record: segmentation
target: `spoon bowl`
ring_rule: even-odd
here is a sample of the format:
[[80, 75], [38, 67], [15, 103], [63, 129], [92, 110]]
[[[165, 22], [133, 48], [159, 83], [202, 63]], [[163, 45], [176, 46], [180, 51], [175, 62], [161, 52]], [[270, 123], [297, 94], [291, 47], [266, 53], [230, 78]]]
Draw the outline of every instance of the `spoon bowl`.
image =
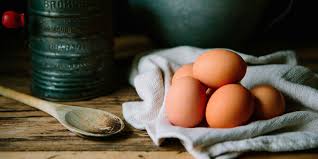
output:
[[66, 112], [64, 120], [62, 124], [72, 132], [86, 136], [95, 137], [106, 137], [119, 132], [123, 130], [124, 126], [124, 122], [118, 117], [110, 113], [100, 110], [88, 108], [84, 108], [72, 106], [69, 106], [68, 109], [72, 109], [67, 112]]

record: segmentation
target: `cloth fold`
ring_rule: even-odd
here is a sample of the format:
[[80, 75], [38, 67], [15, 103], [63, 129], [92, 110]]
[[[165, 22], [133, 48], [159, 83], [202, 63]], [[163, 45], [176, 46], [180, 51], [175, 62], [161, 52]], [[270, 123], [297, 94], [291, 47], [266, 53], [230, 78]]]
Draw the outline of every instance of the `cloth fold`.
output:
[[258, 84], [266, 83], [272, 85], [283, 93], [287, 100], [286, 107], [286, 114], [269, 120], [264, 120], [256, 121], [246, 125], [234, 128], [226, 129], [219, 129], [202, 127], [192, 128], [184, 128], [171, 125], [166, 118], [165, 111], [165, 97], [169, 89], [172, 77], [177, 68], [184, 64], [192, 62], [207, 49], [183, 46], [170, 49], [160, 50], [154, 51], [142, 56], [137, 57], [134, 62], [130, 76], [130, 82], [135, 88], [142, 101], [127, 102], [123, 104], [123, 114], [126, 121], [137, 129], [146, 130], [149, 135], [155, 144], [159, 146], [162, 141], [167, 138], [178, 138], [184, 146], [188, 152], [198, 159], [219, 158], [234, 158], [247, 151], [268, 151], [272, 152], [301, 150], [314, 148], [318, 148], [318, 75], [306, 68], [298, 65], [294, 51], [280, 51], [264, 56], [257, 57], [237, 52], [248, 64], [247, 72], [241, 83], [248, 89]]

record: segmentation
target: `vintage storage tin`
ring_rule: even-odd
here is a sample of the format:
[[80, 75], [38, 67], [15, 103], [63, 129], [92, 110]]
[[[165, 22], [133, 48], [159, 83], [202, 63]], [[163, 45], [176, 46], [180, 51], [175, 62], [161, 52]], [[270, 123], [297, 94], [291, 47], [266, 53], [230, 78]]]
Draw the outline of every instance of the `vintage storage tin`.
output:
[[109, 91], [112, 80], [113, 58], [112, 46], [113, 48], [112, 36], [111, 1], [95, 0], [29, 0], [29, 7], [28, 27], [29, 35], [29, 46], [32, 57], [32, 84], [31, 88], [34, 95], [45, 99], [59, 101], [72, 101], [88, 99], [98, 96]]

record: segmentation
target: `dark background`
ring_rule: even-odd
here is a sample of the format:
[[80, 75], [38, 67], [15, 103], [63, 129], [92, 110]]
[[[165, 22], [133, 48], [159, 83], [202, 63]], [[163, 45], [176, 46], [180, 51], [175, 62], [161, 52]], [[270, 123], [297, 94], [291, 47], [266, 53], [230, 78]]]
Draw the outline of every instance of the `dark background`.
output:
[[[266, 52], [284, 49], [307, 48], [317, 47], [318, 38], [317, 37], [318, 33], [316, 20], [318, 19], [317, 6], [314, 1], [294, 0], [293, 5], [289, 13], [282, 19], [272, 25], [270, 25], [276, 17], [282, 13], [287, 7], [290, 1], [291, 0], [282, 0], [276, 1], [272, 0], [271, 3], [263, 17], [262, 23], [260, 23], [256, 33], [246, 45], [242, 46], [238, 50], [252, 53], [261, 50], [262, 52]], [[129, 12], [129, 8], [127, 0], [114, 0], [113, 3], [114, 23], [113, 21], [115, 35], [120, 36], [128, 34], [141, 34], [143, 32], [134, 27], [134, 21]], [[0, 58], [4, 57], [1, 54], [15, 53], [13, 50], [19, 47], [26, 47], [27, 43], [25, 39], [27, 39], [25, 30], [21, 29], [6, 29], [0, 24], [0, 29], [1, 45]], [[14, 10], [18, 12], [26, 12], [27, 4], [27, 0], [0, 0], [0, 14], [7, 10]]]

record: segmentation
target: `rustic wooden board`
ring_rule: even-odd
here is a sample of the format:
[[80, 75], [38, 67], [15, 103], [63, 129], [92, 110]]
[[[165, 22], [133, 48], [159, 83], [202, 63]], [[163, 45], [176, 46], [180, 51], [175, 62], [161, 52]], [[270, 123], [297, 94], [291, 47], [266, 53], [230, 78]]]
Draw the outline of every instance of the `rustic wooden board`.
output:
[[[111, 138], [100, 141], [87, 139], [76, 136], [63, 127], [53, 118], [47, 114], [10, 99], [0, 97], [0, 159], [7, 159], [14, 158], [18, 159], [31, 158], [37, 159], [38, 158], [56, 159], [63, 158], [93, 158], [116, 158], [135, 159], [150, 158], [154, 159], [159, 158], [192, 158], [184, 149], [178, 141], [174, 139], [168, 140], [160, 147], [155, 146], [145, 131], [136, 130], [127, 124], [127, 128], [120, 134]], [[27, 54], [19, 53], [17, 54], [1, 55], [0, 62], [0, 84], [17, 90], [25, 93], [29, 93], [30, 78], [29, 75], [30, 66], [28, 63], [29, 58]], [[128, 101], [139, 101], [136, 91], [131, 87], [126, 85], [109, 95], [86, 101], [65, 103], [79, 106], [97, 108], [111, 112], [122, 117], [121, 108], [122, 103]], [[318, 154], [313, 152], [303, 152], [299, 153], [254, 153], [243, 157], [246, 158], [314, 158], [318, 158]], [[309, 67], [316, 72], [318, 72], [318, 49], [303, 49], [297, 51], [301, 64]], [[121, 54], [120, 58], [132, 56]]]
[[[94, 158], [99, 159], [118, 159], [122, 158], [127, 159], [194, 159], [187, 152], [169, 151], [154, 151], [150, 152], [136, 151], [126, 151], [122, 152], [114, 151], [44, 151], [46, 152], [40, 151], [33, 151], [31, 152], [0, 152], [0, 157], [7, 159], [54, 159], [90, 159]], [[251, 153], [240, 158], [247, 159], [318, 159], [318, 154], [314, 153], [278, 153], [280, 154], [274, 153]]]
[[38, 152], [0, 152], [0, 157], [4, 158], [5, 159], [90, 159], [94, 158], [103, 159], [118, 159], [122, 158], [127, 159], [194, 159], [189, 154], [185, 152], [169, 151], [162, 152], [158, 151], [154, 152], [129, 151], [122, 152], [114, 151], [81, 151], [83, 152], [75, 151], [52, 151], [40, 152], [36, 151]]
[[[83, 150], [87, 151], [92, 150], [99, 151], [106, 150], [129, 151], [129, 150], [152, 151], [183, 150], [179, 144], [168, 144], [162, 148], [155, 146], [151, 141], [145, 131], [141, 131], [131, 128], [128, 123], [126, 128], [121, 135], [100, 141], [84, 139], [75, 135], [67, 130], [54, 119], [47, 114], [10, 99], [0, 97], [0, 150], [7, 151], [42, 151]], [[121, 104], [126, 101], [135, 101], [139, 99], [132, 87], [126, 86], [128, 87], [118, 90], [110, 95], [87, 101], [77, 102], [69, 102], [65, 104], [102, 109], [113, 113], [121, 117]], [[28, 87], [29, 78], [21, 77], [17, 79], [13, 78], [1, 78], [0, 83], [8, 83], [6, 86], [29, 94]]]

